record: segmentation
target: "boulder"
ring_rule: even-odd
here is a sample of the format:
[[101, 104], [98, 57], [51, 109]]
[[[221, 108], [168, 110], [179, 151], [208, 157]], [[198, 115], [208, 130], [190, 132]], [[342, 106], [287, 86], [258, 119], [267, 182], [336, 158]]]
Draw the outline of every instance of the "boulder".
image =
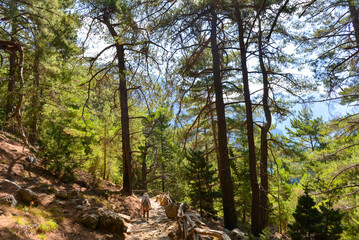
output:
[[[125, 238], [126, 237], [122, 234], [105, 234], [104, 236], [104, 240], [124, 240]], [[141, 240], [138, 238], [130, 238], [133, 240]]]
[[100, 209], [98, 213], [100, 218], [99, 223], [99, 228], [105, 231], [115, 234], [120, 234], [120, 235], [126, 232], [126, 227], [122, 218], [117, 214], [113, 211], [108, 209]]
[[132, 217], [124, 214], [118, 213], [117, 213], [123, 220], [129, 223], [132, 222], [131, 218]]
[[30, 165], [36, 165], [37, 163], [37, 159], [35, 157], [31, 156], [27, 156], [25, 159]]
[[17, 202], [14, 196], [12, 195], [8, 195], [0, 199], [0, 204], [2, 205], [6, 205], [11, 207], [15, 207], [17, 206]]
[[113, 240], [125, 240], [125, 238], [124, 234], [113, 234], [112, 239]]
[[242, 231], [237, 228], [233, 229], [229, 234], [230, 238], [233, 240], [245, 240], [247, 239], [245, 235]]
[[12, 181], [5, 179], [1, 180], [0, 181], [0, 190], [2, 190], [2, 192], [15, 192], [22, 188], [16, 183]]
[[105, 234], [104, 236], [105, 240], [112, 240], [113, 239], [113, 235], [111, 234]]
[[61, 201], [57, 199], [56, 199], [50, 203], [53, 204], [63, 207], [61, 206], [64, 206], [64, 203]]
[[76, 218], [76, 222], [77, 222], [85, 226], [86, 227], [93, 229], [97, 229], [95, 228], [98, 226], [99, 220], [99, 215], [95, 214], [90, 214], [82, 213]]
[[31, 190], [27, 188], [25, 189], [21, 188], [23, 189], [18, 190], [17, 192], [20, 198], [24, 203], [31, 204], [32, 202], [34, 203], [38, 203], [38, 194], [37, 194]]
[[68, 197], [67, 191], [63, 190], [59, 190], [61, 191], [57, 191], [55, 194], [56, 197], [63, 200], [66, 200]]
[[69, 191], [67, 195], [67, 198], [70, 199], [79, 199], [81, 196], [81, 194], [79, 190], [75, 189], [74, 189], [70, 191]]
[[76, 211], [80, 211], [84, 210], [84, 206], [83, 205], [80, 205], [76, 206], [75, 210], [76, 208]]
[[166, 206], [165, 207], [165, 212], [167, 217], [170, 218], [174, 218], [176, 217], [178, 213], [179, 205], [178, 203], [171, 203]]
[[84, 197], [79, 197], [81, 198], [73, 199], [72, 202], [73, 202], [77, 205], [83, 205], [85, 207], [89, 207], [90, 205], [89, 201], [88, 199]]

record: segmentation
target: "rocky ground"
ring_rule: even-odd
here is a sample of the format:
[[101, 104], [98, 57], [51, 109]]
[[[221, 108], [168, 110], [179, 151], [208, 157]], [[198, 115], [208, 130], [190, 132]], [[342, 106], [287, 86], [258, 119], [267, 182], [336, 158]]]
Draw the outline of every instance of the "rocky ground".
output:
[[40, 162], [33, 166], [24, 159], [31, 154], [24, 146], [6, 133], [0, 132], [0, 239], [15, 240], [24, 239], [53, 239], [59, 240], [66, 239], [70, 240], [83, 239], [170, 239], [168, 236], [171, 231], [175, 231], [176, 222], [167, 218], [162, 207], [152, 198], [152, 208], [150, 212], [150, 218], [148, 222], [142, 218], [140, 210], [140, 199], [136, 196], [125, 197], [121, 195], [121, 188], [107, 181], [101, 181], [97, 189], [91, 186], [93, 179], [86, 173], [82, 171], [76, 171], [77, 179], [76, 183], [66, 184], [48, 171], [41, 167]]
[[[125, 197], [121, 193], [121, 188], [110, 182], [101, 180], [94, 180], [91, 175], [81, 170], [76, 170], [76, 181], [72, 183], [66, 183], [41, 166], [41, 162], [38, 161], [33, 165], [25, 158], [32, 155], [29, 150], [23, 147], [19, 140], [8, 134], [0, 131], [0, 240], [45, 240], [120, 240], [124, 239], [141, 240], [149, 239], [153, 240], [180, 239], [178, 224], [174, 217], [178, 214], [179, 203], [167, 203], [171, 201], [167, 195], [152, 196], [151, 203], [150, 217], [148, 221], [142, 217], [139, 197], [135, 195]], [[190, 211], [201, 228], [209, 230], [214, 229], [221, 230], [221, 223], [212, 220], [204, 224], [196, 211]], [[244, 234], [237, 229], [228, 234], [234, 239], [245, 239]], [[211, 236], [202, 239], [213, 239]]]
[[134, 219], [133, 224], [129, 226], [129, 230], [128, 239], [135, 240], [152, 240], [156, 239], [163, 240], [172, 239], [168, 236], [170, 232], [175, 232], [177, 228], [177, 223], [173, 220], [168, 219], [165, 213], [164, 207], [160, 206], [158, 202], [155, 201], [155, 198], [151, 198], [151, 204], [150, 217], [148, 221], [144, 218], [142, 216]]

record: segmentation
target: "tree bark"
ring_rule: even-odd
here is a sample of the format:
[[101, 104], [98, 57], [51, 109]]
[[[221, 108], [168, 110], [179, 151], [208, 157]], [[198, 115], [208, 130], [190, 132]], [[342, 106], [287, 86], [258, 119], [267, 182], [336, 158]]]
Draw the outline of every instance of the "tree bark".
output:
[[106, 122], [105, 120], [104, 129], [104, 137], [103, 144], [104, 150], [103, 148], [104, 154], [104, 158], [103, 165], [104, 163], [103, 176], [104, 181], [106, 178], [106, 174], [107, 168], [106, 170], [107, 164], [107, 129]]
[[265, 121], [261, 129], [261, 150], [260, 173], [261, 184], [260, 191], [260, 207], [261, 227], [262, 231], [268, 224], [268, 215], [269, 211], [268, 204], [268, 194], [269, 190], [268, 177], [268, 134], [271, 124], [271, 114], [269, 104], [269, 87], [268, 73], [264, 61], [263, 47], [262, 38], [261, 19], [259, 19], [259, 34], [258, 38], [259, 48], [259, 59], [263, 80], [263, 108], [265, 116]]
[[211, 11], [211, 47], [213, 62], [213, 78], [216, 97], [216, 105], [218, 133], [218, 139], [219, 157], [218, 166], [221, 190], [222, 194], [223, 207], [224, 219], [224, 224], [226, 228], [231, 230], [237, 226], [237, 219], [234, 201], [233, 184], [232, 182], [230, 168], [228, 152], [227, 133], [226, 121], [225, 116], [225, 109], [223, 97], [223, 92], [220, 71], [220, 58], [218, 46], [217, 41], [217, 14], [213, 8]]
[[40, 109], [39, 108], [39, 91], [40, 71], [40, 50], [37, 48], [40, 46], [36, 46], [35, 52], [35, 56], [33, 69], [34, 73], [34, 79], [33, 83], [34, 85], [34, 89], [33, 94], [31, 99], [32, 117], [30, 121], [30, 126], [29, 141], [32, 145], [36, 144], [36, 143], [38, 139], [38, 127], [37, 129], [38, 121], [38, 117]]
[[133, 186], [132, 185], [132, 159], [130, 141], [129, 119], [128, 110], [128, 101], [126, 81], [125, 74], [125, 63], [124, 46], [116, 44], [116, 49], [117, 49], [120, 80], [120, 84], [119, 88], [120, 96], [121, 119], [122, 133], [122, 139], [123, 161], [123, 186], [124, 192], [128, 195], [132, 195]]
[[217, 136], [216, 125], [213, 113], [212, 104], [210, 94], [210, 89], [211, 88], [207, 87], [207, 94], [208, 92], [207, 99], [208, 109], [210, 114], [211, 124], [212, 129], [213, 133], [213, 142], [216, 154], [216, 158], [218, 162], [219, 160], [219, 156], [217, 140]]
[[118, 67], [119, 73], [119, 92], [121, 116], [122, 138], [122, 147], [123, 169], [123, 190], [124, 194], [128, 195], [132, 195], [133, 188], [132, 175], [132, 159], [130, 141], [130, 135], [129, 124], [127, 86], [126, 78], [125, 73], [125, 58], [124, 45], [117, 42], [118, 35], [110, 21], [110, 17], [108, 12], [104, 12], [103, 20], [109, 31], [114, 40], [117, 54]]
[[247, 65], [246, 48], [244, 40], [244, 35], [243, 22], [238, 1], [234, 1], [235, 16], [238, 27], [239, 40], [240, 46], [240, 52], [242, 72], [244, 94], [246, 110], [247, 137], [248, 141], [249, 160], [250, 178], [251, 187], [252, 193], [252, 200], [251, 223], [251, 231], [254, 236], [259, 236], [260, 230], [260, 207], [259, 186], [257, 178], [256, 161], [256, 157], [254, 139], [254, 131], [252, 111], [252, 106], [250, 97], [249, 82]]
[[162, 173], [161, 178], [162, 192], [165, 192], [165, 165], [162, 161], [161, 165], [161, 169]]
[[146, 163], [147, 159], [147, 155], [148, 147], [145, 147], [144, 151], [143, 151], [142, 168], [141, 173], [142, 171], [142, 180], [141, 178], [142, 184], [142, 190], [147, 190], [147, 161]]
[[21, 44], [17, 39], [13, 38], [14, 43], [18, 52], [19, 52], [18, 71], [18, 80], [20, 85], [19, 92], [19, 96], [16, 107], [15, 107], [14, 111], [10, 117], [11, 118], [16, 118], [18, 123], [18, 129], [19, 133], [24, 145], [29, 149], [33, 151], [34, 149], [29, 145], [24, 129], [22, 122], [21, 109], [24, 97], [24, 81], [23, 76], [24, 58], [24, 54], [23, 49]]
[[[16, 58], [16, 51], [17, 51], [14, 37], [17, 31], [17, 25], [16, 20], [14, 17], [11, 21], [11, 41], [8, 42], [10, 46], [8, 47], [13, 47], [8, 51], [10, 52], [9, 61], [9, 76], [8, 80], [7, 99], [5, 113], [5, 119], [7, 123], [11, 118], [14, 108], [15, 91], [16, 77], [16, 65], [17, 67]], [[10, 9], [11, 14], [16, 14], [17, 10], [17, 6], [16, 2], [11, 2]], [[12, 130], [11, 126], [8, 130], [12, 131]]]
[[358, 49], [359, 47], [359, 11], [355, 5], [354, 0], [348, 0], [350, 15], [351, 17], [354, 30], [355, 37], [357, 46]]
[[[214, 212], [214, 202], [213, 198], [206, 198], [208, 199], [204, 199], [205, 203], [206, 207], [207, 206], [211, 213]], [[206, 189], [208, 192], [212, 192], [212, 190], [213, 186], [209, 184], [207, 184]], [[208, 144], [205, 144], [205, 147], [206, 153], [210, 151], [209, 150]], [[209, 154], [206, 154], [206, 160], [209, 164], [210, 161], [209, 158]], [[218, 153], [216, 156], [217, 162], [218, 160]], [[213, 113], [212, 116], [213, 118]]]
[[15, 89], [16, 77], [16, 54], [14, 50], [12, 51], [11, 52], [9, 58], [9, 73], [8, 86], [7, 93], [6, 114], [6, 122], [8, 122], [10, 120], [12, 112], [13, 112], [14, 104]]

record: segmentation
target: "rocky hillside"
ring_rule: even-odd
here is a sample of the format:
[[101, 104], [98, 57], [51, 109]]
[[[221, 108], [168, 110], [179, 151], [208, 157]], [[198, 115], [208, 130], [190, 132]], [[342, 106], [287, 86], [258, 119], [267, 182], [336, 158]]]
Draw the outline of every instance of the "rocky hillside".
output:
[[0, 239], [54, 239], [58, 240], [65, 239], [122, 239], [130, 234], [132, 220], [140, 217], [139, 199], [135, 196], [125, 197], [121, 195], [121, 189], [110, 182], [102, 181], [93, 188], [92, 179], [88, 174], [82, 171], [76, 171], [77, 179], [75, 183], [67, 184], [63, 182], [42, 167], [39, 161], [32, 164], [26, 160], [26, 156], [32, 156], [26, 148], [9, 135], [0, 131]]
[[[70, 184], [63, 181], [41, 166], [40, 160], [35, 160], [29, 157], [34, 156], [23, 145], [12, 136], [0, 131], [0, 239], [13, 240], [38, 240], [42, 239], [65, 240], [87, 239], [91, 240], [128, 239], [138, 240], [147, 239], [159, 239], [163, 240], [170, 239], [181, 239], [183, 235], [180, 230], [176, 218], [179, 207], [179, 203], [164, 204], [163, 199], [157, 196], [151, 198], [152, 207], [150, 211], [150, 218], [147, 222], [141, 215], [140, 200], [136, 195], [126, 197], [121, 194], [121, 188], [108, 181], [94, 180], [87, 172], [76, 170], [76, 181]], [[206, 224], [199, 220], [199, 224], [207, 230], [212, 231], [207, 226], [211, 225], [218, 229], [220, 224], [212, 221]], [[244, 239], [244, 234], [240, 233], [237, 237], [231, 239]], [[199, 216], [196, 212], [192, 211], [193, 216]], [[213, 239], [211, 236], [204, 239]]]

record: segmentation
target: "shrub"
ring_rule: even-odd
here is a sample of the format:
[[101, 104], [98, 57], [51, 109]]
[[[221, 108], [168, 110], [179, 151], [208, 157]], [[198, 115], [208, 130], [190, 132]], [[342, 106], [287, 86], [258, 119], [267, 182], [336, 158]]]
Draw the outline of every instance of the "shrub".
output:
[[49, 219], [44, 222], [40, 223], [39, 227], [38, 227], [37, 231], [42, 233], [46, 233], [54, 230], [57, 229], [58, 225], [58, 224], [51, 219]]

